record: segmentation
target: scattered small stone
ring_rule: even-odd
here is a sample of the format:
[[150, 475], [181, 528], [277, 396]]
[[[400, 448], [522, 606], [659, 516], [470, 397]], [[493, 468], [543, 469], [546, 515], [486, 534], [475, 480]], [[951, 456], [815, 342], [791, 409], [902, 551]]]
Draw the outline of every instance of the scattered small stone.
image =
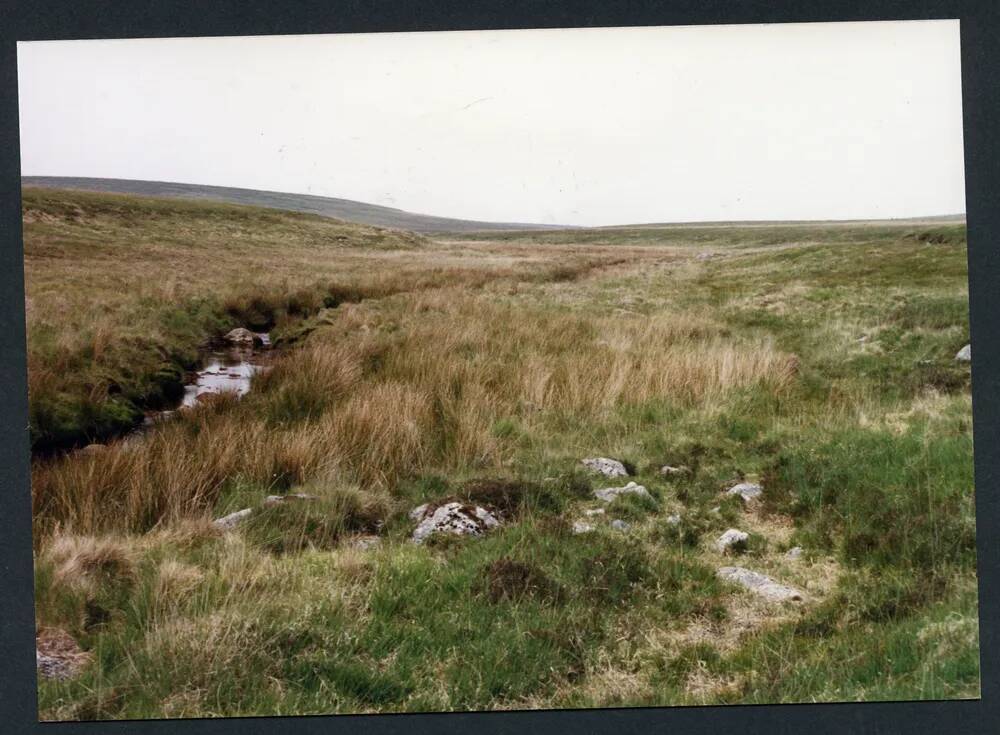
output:
[[228, 531], [233, 529], [253, 513], [251, 508], [246, 508], [214, 520], [213, 525], [218, 528]]
[[956, 354], [955, 359], [956, 361], [965, 362], [971, 362], [971, 344], [967, 344]]
[[594, 495], [599, 499], [605, 502], [610, 502], [620, 495], [627, 494], [635, 494], [647, 497], [651, 497], [646, 488], [634, 482], [629, 482], [626, 486], [617, 488], [607, 488], [594, 490]]
[[268, 495], [263, 502], [264, 507], [269, 507], [282, 504], [288, 501], [302, 501], [315, 500], [316, 496], [303, 493], [290, 493], [292, 494], [280, 495]]
[[593, 471], [603, 474], [607, 477], [627, 477], [628, 473], [623, 464], [619, 461], [608, 458], [599, 457], [583, 459], [581, 463]]
[[242, 327], [239, 327], [232, 330], [225, 335], [224, 338], [228, 343], [239, 345], [254, 345], [255, 337], [254, 333], [247, 329]]
[[583, 512], [587, 516], [591, 516], [602, 515], [606, 512], [604, 508], [598, 508], [594, 509], [588, 509]]
[[593, 525], [586, 523], [582, 521], [575, 521], [572, 526], [572, 532], [575, 534], [580, 534], [592, 532], [596, 529]]
[[716, 540], [715, 545], [718, 551], [722, 553], [744, 549], [749, 538], [749, 534], [740, 530], [731, 528], [726, 531]]
[[719, 578], [739, 584], [750, 591], [772, 601], [780, 602], [785, 601], [801, 601], [805, 598], [802, 592], [792, 587], [781, 584], [763, 574], [739, 567], [722, 567], [716, 572]]
[[788, 550], [785, 555], [788, 559], [796, 560], [802, 557], [803, 551], [802, 547], [797, 546]]
[[467, 535], [478, 536], [491, 529], [500, 525], [499, 520], [485, 508], [468, 505], [458, 502], [450, 502], [435, 508], [429, 515], [428, 508], [424, 508], [423, 516], [413, 533], [412, 540], [419, 544], [432, 534], [441, 532], [456, 535]]
[[759, 484], [743, 482], [734, 486], [727, 491], [727, 495], [738, 495], [746, 503], [758, 498], [763, 492], [762, 488]]
[[665, 465], [660, 468], [660, 474], [664, 476], [673, 476], [689, 474], [691, 472], [690, 468], [683, 466], [675, 466]]
[[615, 529], [623, 532], [627, 531], [631, 528], [630, 524], [620, 519], [616, 519], [611, 522], [611, 527]]

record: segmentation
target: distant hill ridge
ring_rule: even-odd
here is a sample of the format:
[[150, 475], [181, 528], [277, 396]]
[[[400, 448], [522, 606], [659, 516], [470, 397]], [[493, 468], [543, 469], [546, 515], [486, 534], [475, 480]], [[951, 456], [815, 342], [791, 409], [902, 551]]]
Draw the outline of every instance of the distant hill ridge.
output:
[[79, 177], [23, 176], [22, 186], [70, 189], [160, 197], [199, 199], [309, 213], [352, 222], [424, 233], [437, 232], [467, 232], [509, 230], [537, 230], [570, 229], [570, 226], [520, 223], [501, 223], [459, 219], [412, 213], [403, 210], [351, 200], [320, 196], [215, 186], [153, 181]]
[[183, 183], [87, 177], [23, 176], [22, 185], [29, 186], [140, 195], [144, 196], [198, 199], [308, 213], [358, 223], [425, 233], [466, 233], [496, 231], [541, 230], [624, 229], [653, 229], [677, 227], [696, 227], [857, 224], [870, 223], [895, 224], [932, 224], [965, 223], [965, 214], [940, 215], [893, 219], [708, 221], [618, 224], [593, 227], [491, 222], [442, 217], [408, 212], [400, 209], [351, 200], [321, 196]]

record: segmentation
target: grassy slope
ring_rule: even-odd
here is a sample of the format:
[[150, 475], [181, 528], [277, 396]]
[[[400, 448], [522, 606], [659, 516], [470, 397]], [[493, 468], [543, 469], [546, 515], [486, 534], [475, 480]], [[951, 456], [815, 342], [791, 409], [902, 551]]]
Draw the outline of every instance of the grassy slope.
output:
[[[968, 337], [964, 226], [868, 227], [602, 231], [508, 235], [473, 241], [419, 240], [292, 216], [244, 210], [40, 192], [26, 199], [31, 354], [64, 343], [86, 377], [98, 374], [88, 325], [105, 319], [106, 350], [114, 351], [133, 322], [101, 308], [106, 299], [151, 312], [140, 333], [158, 329], [162, 317], [204, 299], [208, 315], [187, 342], [267, 308], [290, 345], [280, 363], [244, 401], [215, 403], [151, 433], [139, 447], [37, 463], [34, 474], [38, 623], [67, 628], [97, 659], [78, 681], [40, 687], [43, 717], [138, 717], [484, 708], [960, 697], [979, 695], [969, 372], [951, 358]], [[490, 497], [510, 509], [511, 523], [488, 538], [411, 546], [406, 512], [421, 501], [484, 493], [476, 478], [506, 480]], [[809, 590], [810, 602], [797, 608], [768, 605], [715, 580], [714, 538], [733, 525], [753, 533], [744, 564]], [[633, 524], [625, 534], [596, 519], [597, 533], [573, 536], [568, 529], [603, 483], [579, 472], [578, 458], [597, 454], [628, 459], [655, 499], [611, 504], [607, 515]], [[295, 487], [322, 496], [315, 503], [260, 512], [241, 532], [219, 537], [202, 520]], [[763, 478], [766, 502], [751, 513], [719, 492], [738, 477]], [[142, 276], [167, 246], [186, 253], [173, 291]], [[133, 248], [98, 271], [93, 253], [107, 241]], [[384, 522], [380, 547], [361, 551], [350, 540]], [[669, 480], [656, 473], [662, 463], [687, 464], [693, 474]], [[323, 309], [323, 298], [346, 292], [354, 303]], [[64, 373], [47, 379], [69, 394], [79, 390]], [[791, 562], [783, 553], [791, 544], [806, 547], [805, 560]], [[88, 377], [91, 401], [108, 400]], [[329, 240], [335, 226], [348, 240]]]

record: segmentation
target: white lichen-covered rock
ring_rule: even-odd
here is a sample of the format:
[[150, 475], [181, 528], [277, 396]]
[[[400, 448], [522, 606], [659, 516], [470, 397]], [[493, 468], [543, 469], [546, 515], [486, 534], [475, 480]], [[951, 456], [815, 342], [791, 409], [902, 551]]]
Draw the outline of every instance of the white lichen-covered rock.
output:
[[738, 495], [745, 503], [757, 499], [763, 492], [762, 488], [759, 484], [743, 482], [734, 486], [727, 491], [727, 495]]
[[608, 458], [599, 457], [597, 458], [586, 458], [581, 461], [584, 466], [607, 477], [627, 477], [628, 473], [623, 464], [619, 461]]
[[412, 540], [416, 543], [421, 543], [434, 533], [447, 533], [455, 535], [481, 535], [485, 532], [500, 525], [499, 521], [494, 515], [484, 508], [456, 502], [450, 502], [434, 508], [424, 507], [423, 515], [412, 535]]
[[292, 493], [284, 495], [268, 495], [263, 502], [264, 506], [269, 507], [282, 504], [289, 502], [315, 500], [316, 496], [303, 493]]
[[590, 517], [600, 515], [604, 515], [606, 512], [604, 508], [597, 508], [595, 509], [588, 509], [584, 511], [585, 515]]
[[582, 521], [575, 521], [572, 526], [572, 532], [575, 534], [580, 534], [593, 532], [596, 528], [592, 525]]
[[956, 354], [955, 359], [961, 362], [971, 362], [971, 344], [967, 344]]
[[689, 474], [691, 472], [690, 468], [683, 466], [677, 466], [665, 465], [660, 468], [660, 474], [664, 476], [676, 476]]
[[594, 495], [599, 499], [605, 502], [610, 502], [619, 496], [625, 494], [636, 494], [642, 496], [651, 497], [648, 491], [645, 487], [633, 482], [629, 482], [626, 486], [617, 488], [612, 487], [594, 490]]
[[252, 514], [252, 508], [245, 508], [214, 520], [213, 525], [218, 528], [228, 531], [233, 529]]
[[225, 335], [224, 339], [231, 344], [245, 346], [252, 346], [255, 341], [255, 334], [251, 331], [243, 327], [239, 327], [232, 330]]
[[774, 602], [795, 601], [804, 601], [804, 593], [797, 589], [779, 583], [767, 576], [741, 567], [722, 567], [716, 572], [719, 578], [735, 583], [756, 594]]
[[715, 546], [718, 551], [725, 553], [745, 548], [746, 544], [749, 539], [749, 534], [737, 529], [730, 528], [721, 535], [715, 542]]
[[627, 531], [631, 528], [630, 524], [620, 519], [616, 519], [611, 522], [610, 526], [615, 529], [623, 532]]

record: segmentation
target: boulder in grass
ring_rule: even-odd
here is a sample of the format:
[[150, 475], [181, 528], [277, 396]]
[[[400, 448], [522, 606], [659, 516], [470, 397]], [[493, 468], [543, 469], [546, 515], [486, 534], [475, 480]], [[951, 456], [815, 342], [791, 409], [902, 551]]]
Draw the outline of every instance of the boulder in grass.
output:
[[607, 477], [627, 477], [629, 473], [622, 462], [613, 459], [601, 457], [595, 458], [587, 458], [582, 460], [582, 464], [590, 469]]
[[615, 529], [619, 531], [625, 532], [631, 529], [631, 525], [625, 521], [618, 519], [616, 519], [611, 522], [610, 526]]
[[967, 344], [955, 355], [955, 360], [961, 362], [971, 362], [971, 344]]
[[727, 495], [737, 495], [746, 503], [756, 499], [762, 494], [763, 490], [759, 484], [742, 482], [734, 486], [727, 491]]
[[232, 345], [245, 346], [253, 346], [257, 338], [253, 332], [243, 327], [239, 327], [230, 331], [224, 336], [224, 340]]
[[599, 499], [605, 502], [611, 502], [620, 495], [629, 494], [635, 494], [647, 497], [651, 497], [648, 491], [645, 487], [633, 482], [629, 482], [626, 486], [617, 488], [612, 487], [594, 490], [594, 495]]
[[[437, 533], [467, 536], [479, 536], [500, 525], [499, 521], [488, 509], [459, 502], [450, 502], [433, 508], [428, 505], [424, 505], [418, 525], [412, 535], [412, 540], [420, 545], [430, 536]], [[417, 508], [410, 516], [415, 516]]]
[[730, 528], [717, 539], [715, 543], [716, 549], [722, 553], [729, 553], [744, 550], [749, 539], [749, 534], [737, 529]]
[[800, 590], [779, 583], [767, 576], [741, 567], [723, 567], [717, 570], [717, 576], [721, 579], [735, 583], [754, 593], [774, 602], [803, 601], [806, 597]]
[[252, 514], [252, 508], [245, 508], [214, 520], [213, 525], [218, 528], [227, 531], [234, 529], [244, 520]]
[[799, 545], [788, 550], [785, 555], [787, 559], [793, 560], [797, 560], [801, 558], [804, 550]]

